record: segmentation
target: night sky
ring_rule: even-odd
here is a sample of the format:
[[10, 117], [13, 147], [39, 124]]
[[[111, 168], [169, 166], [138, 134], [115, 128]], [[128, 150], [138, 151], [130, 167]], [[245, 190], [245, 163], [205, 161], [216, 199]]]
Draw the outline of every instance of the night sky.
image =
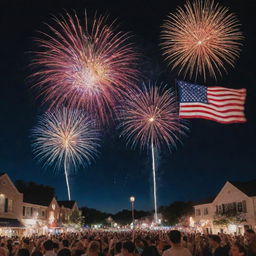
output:
[[[28, 67], [31, 56], [28, 51], [35, 50], [33, 39], [37, 34], [37, 30], [48, 31], [43, 22], [50, 22], [50, 15], [75, 10], [81, 18], [86, 8], [89, 15], [93, 15], [96, 10], [100, 14], [108, 13], [111, 20], [117, 18], [122, 30], [132, 32], [134, 36], [133, 40], [142, 55], [141, 68], [149, 79], [167, 82], [170, 87], [174, 85], [174, 80], [177, 76], [175, 72], [170, 72], [159, 48], [159, 41], [160, 27], [169, 11], [174, 11], [176, 6], [185, 3], [180, 0], [131, 0], [127, 1], [115, 0], [1, 0], [0, 7], [0, 87], [0, 172], [7, 172], [12, 180], [21, 179], [50, 185], [55, 187], [58, 198], [63, 200], [67, 198], [64, 176], [61, 172], [53, 173], [51, 169], [45, 170], [34, 160], [31, 151], [30, 130], [35, 125], [37, 118], [44, 110], [30, 88], [31, 84], [27, 78], [30, 71]], [[246, 115], [249, 122], [242, 124], [224, 125], [205, 120], [191, 120], [189, 124], [190, 130], [187, 137], [182, 139], [183, 144], [171, 153], [165, 149], [158, 156], [158, 196], [160, 205], [168, 204], [176, 200], [200, 200], [216, 194], [226, 180], [244, 180], [256, 179], [256, 146], [256, 90], [255, 53], [256, 37], [255, 20], [256, 2], [252, 0], [222, 0], [221, 4], [227, 6], [238, 15], [242, 25], [242, 29], [245, 39], [241, 55], [235, 67], [216, 82], [210, 80], [206, 85], [217, 85], [232, 88], [247, 88]], [[115, 127], [111, 127], [104, 132], [100, 155], [90, 167], [78, 170], [76, 174], [71, 174], [71, 191], [73, 199], [77, 200], [80, 206], [86, 206], [110, 212], [114, 212], [130, 207], [128, 199], [133, 194], [136, 198], [136, 208], [148, 210], [153, 209], [150, 155], [145, 152], [133, 151], [121, 140]]]

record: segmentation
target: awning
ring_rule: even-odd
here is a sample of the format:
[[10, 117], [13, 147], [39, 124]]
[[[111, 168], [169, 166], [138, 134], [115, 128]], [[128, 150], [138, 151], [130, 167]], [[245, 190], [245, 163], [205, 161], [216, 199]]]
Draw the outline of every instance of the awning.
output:
[[0, 227], [16, 228], [23, 228], [25, 227], [19, 220], [15, 219], [4, 218], [0, 218]]

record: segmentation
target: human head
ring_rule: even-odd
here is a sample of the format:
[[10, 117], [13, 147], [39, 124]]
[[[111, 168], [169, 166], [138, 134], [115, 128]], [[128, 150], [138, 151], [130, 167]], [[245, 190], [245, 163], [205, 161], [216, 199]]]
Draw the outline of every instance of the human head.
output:
[[52, 251], [54, 248], [54, 242], [53, 244], [52, 240], [48, 240], [44, 242], [43, 246], [46, 251]]
[[256, 236], [254, 231], [251, 229], [247, 229], [245, 233], [245, 235], [248, 241], [254, 240]]
[[125, 242], [124, 242], [122, 246], [122, 252], [124, 256], [128, 255], [132, 253], [134, 253], [135, 249], [135, 246], [133, 242], [129, 241]]
[[241, 245], [242, 244], [236, 243], [231, 247], [231, 256], [246, 256], [246, 249]]
[[68, 240], [64, 239], [63, 241], [62, 239], [62, 243], [63, 247], [69, 247], [69, 243]]
[[34, 251], [31, 255], [32, 256], [43, 256], [42, 252], [41, 252], [37, 250], [38, 251]]
[[59, 244], [56, 242], [53, 243], [53, 248], [56, 253], [59, 249]]
[[21, 248], [23, 249], [19, 249], [17, 255], [18, 256], [29, 256], [30, 254], [28, 250], [29, 249]]
[[220, 246], [221, 240], [220, 236], [216, 235], [212, 235], [210, 236], [209, 237], [209, 243], [211, 247], [216, 248]]
[[180, 231], [176, 230], [173, 230], [169, 232], [168, 235], [169, 238], [171, 243], [174, 244], [179, 244], [181, 241], [181, 235]]
[[88, 246], [88, 253], [91, 253], [96, 254], [100, 253], [100, 245], [98, 241], [91, 241]]
[[145, 248], [144, 249], [142, 255], [143, 256], [159, 256], [159, 254], [155, 246], [149, 246]]
[[115, 253], [117, 254], [121, 252], [122, 247], [122, 243], [121, 242], [117, 242], [115, 246]]
[[65, 249], [61, 249], [58, 253], [57, 256], [71, 256], [71, 251], [69, 249], [63, 248]]

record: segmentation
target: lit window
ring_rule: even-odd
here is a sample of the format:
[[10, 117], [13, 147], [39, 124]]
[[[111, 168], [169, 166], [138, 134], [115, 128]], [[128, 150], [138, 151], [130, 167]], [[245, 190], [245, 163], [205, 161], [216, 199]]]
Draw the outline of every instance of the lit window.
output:
[[13, 201], [14, 200], [10, 199], [8, 201], [8, 210], [9, 212], [13, 212]]

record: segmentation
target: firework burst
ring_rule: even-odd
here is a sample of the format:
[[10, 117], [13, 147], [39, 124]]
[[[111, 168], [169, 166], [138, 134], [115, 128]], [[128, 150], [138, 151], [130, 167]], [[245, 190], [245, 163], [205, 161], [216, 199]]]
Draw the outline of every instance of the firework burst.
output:
[[179, 73], [183, 72], [185, 76], [191, 77], [201, 75], [205, 80], [208, 75], [217, 79], [217, 76], [222, 74], [222, 71], [226, 71], [225, 63], [233, 67], [237, 58], [239, 57], [241, 42], [243, 38], [242, 34], [239, 29], [240, 26], [238, 20], [234, 14], [229, 12], [229, 9], [221, 6], [213, 0], [194, 0], [193, 2], [187, 1], [183, 8], [179, 7], [175, 13], [171, 13], [163, 26], [162, 37], [163, 41], [162, 45], [166, 59], [169, 61], [173, 68], [180, 68]]
[[117, 28], [114, 22], [107, 26], [107, 16], [94, 17], [91, 21], [85, 14], [85, 22], [82, 24], [76, 15], [65, 14], [67, 15], [60, 18], [54, 18], [55, 26], [48, 26], [51, 33], [42, 33], [42, 38], [37, 40], [40, 48], [34, 55], [32, 67], [40, 70], [33, 73], [32, 76], [36, 82], [34, 87], [40, 89], [40, 95], [44, 96], [44, 101], [50, 104], [50, 108], [65, 104], [67, 107], [84, 108], [89, 112], [97, 117], [97, 119], [103, 123], [107, 122], [114, 106], [123, 96], [126, 92], [127, 87], [133, 86], [135, 80], [138, 74], [135, 64], [138, 56], [134, 49], [133, 45], [129, 42], [130, 34], [117, 31]]
[[175, 94], [163, 87], [157, 87], [145, 86], [138, 92], [131, 92], [127, 100], [120, 110], [120, 119], [121, 123], [120, 128], [122, 128], [121, 135], [126, 138], [127, 142], [134, 147], [139, 144], [141, 149], [146, 148], [151, 149], [152, 163], [153, 189], [155, 216], [155, 223], [158, 223], [157, 202], [156, 168], [155, 157], [156, 151], [159, 150], [162, 144], [166, 144], [169, 148], [176, 145], [176, 141], [179, 140], [178, 134], [183, 133], [184, 124], [182, 124], [179, 118]]
[[69, 201], [70, 199], [70, 191], [68, 177], [70, 170], [75, 170], [78, 165], [83, 165], [90, 164], [92, 159], [94, 158], [97, 153], [97, 149], [99, 145], [98, 132], [93, 126], [92, 121], [82, 113], [76, 110], [69, 110], [66, 108], [63, 109], [45, 113], [39, 120], [38, 125], [32, 130], [33, 144], [33, 151], [36, 157], [39, 161], [44, 163], [44, 166], [52, 165], [59, 169], [64, 167], [64, 171], [67, 185]]
[[184, 126], [179, 119], [178, 110], [175, 94], [164, 86], [159, 87], [148, 86], [144, 85], [140, 92], [134, 91], [130, 93], [128, 98], [121, 108], [120, 113], [120, 120], [121, 136], [125, 137], [128, 144], [131, 144], [134, 148], [138, 143], [141, 149], [150, 147], [152, 142], [157, 149], [160, 149], [161, 144], [166, 144], [169, 148], [176, 145], [176, 141], [179, 140], [178, 136]]

